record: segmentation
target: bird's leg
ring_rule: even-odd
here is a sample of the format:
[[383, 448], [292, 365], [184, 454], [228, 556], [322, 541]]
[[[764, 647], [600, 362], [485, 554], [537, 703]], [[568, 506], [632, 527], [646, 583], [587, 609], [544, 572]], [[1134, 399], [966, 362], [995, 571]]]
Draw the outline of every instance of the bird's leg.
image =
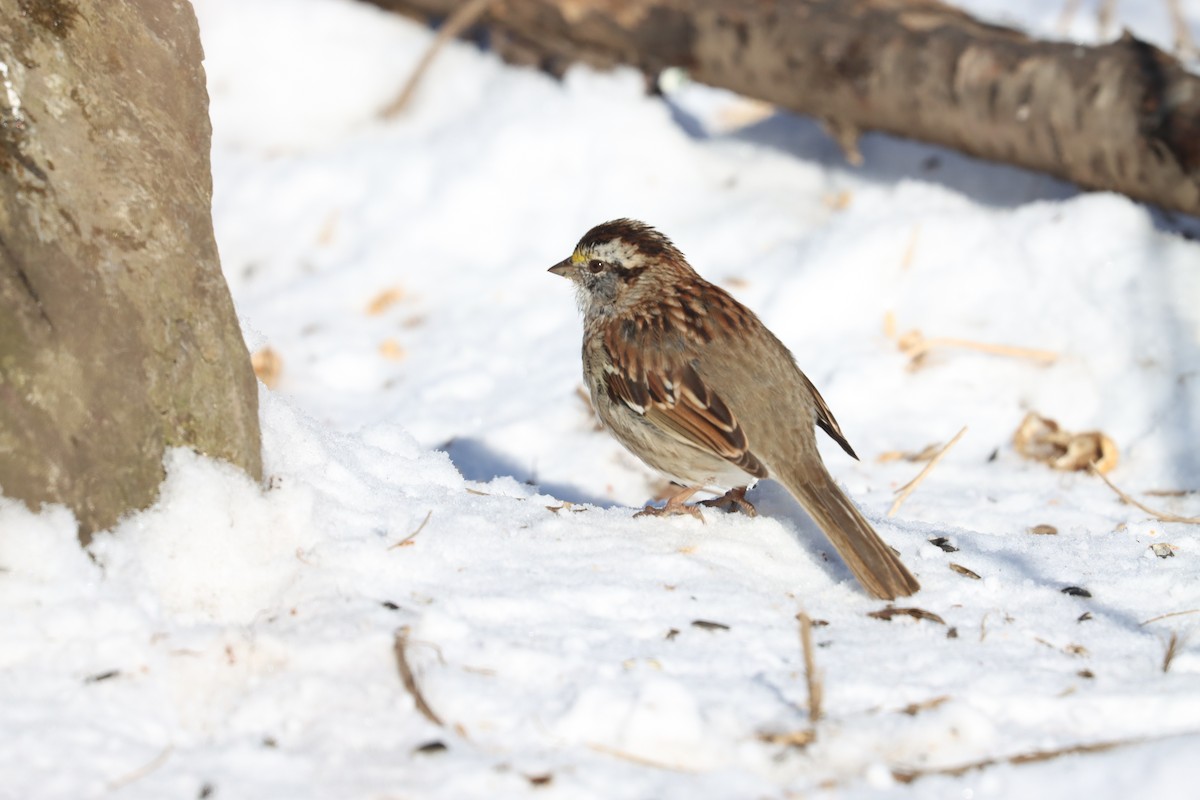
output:
[[723, 496], [699, 502], [701, 505], [719, 508], [723, 508], [728, 512], [740, 511], [751, 517], [757, 517], [757, 512], [754, 506], [744, 498], [748, 487], [737, 487], [729, 490]]
[[667, 499], [666, 505], [662, 508], [655, 507], [650, 505], [645, 506], [642, 511], [636, 513], [634, 517], [651, 516], [668, 516], [680, 514], [688, 514], [704, 521], [700, 510], [693, 505], [687, 505], [686, 501], [699, 490], [699, 487], [682, 487], [679, 491]]

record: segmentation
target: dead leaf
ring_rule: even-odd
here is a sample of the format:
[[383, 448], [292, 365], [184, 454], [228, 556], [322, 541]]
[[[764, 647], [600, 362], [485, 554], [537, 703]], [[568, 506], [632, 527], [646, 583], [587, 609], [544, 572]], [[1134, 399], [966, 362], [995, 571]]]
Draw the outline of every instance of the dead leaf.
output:
[[897, 616], [907, 616], [919, 620], [926, 620], [935, 622], [939, 624], [946, 625], [945, 621], [938, 614], [914, 607], [908, 607], [900, 608], [889, 605], [883, 609], [873, 612], [869, 612], [867, 616], [878, 619], [888, 621]]
[[269, 389], [274, 389], [278, 385], [282, 370], [282, 360], [276, 351], [267, 345], [251, 355], [252, 368], [257, 378]]
[[956, 563], [950, 563], [949, 568], [955, 572], [966, 577], [976, 580], [980, 580], [981, 576], [968, 568]]
[[956, 552], [960, 549], [950, 543], [947, 537], [933, 537], [927, 541], [947, 553]]
[[1119, 458], [1118, 450], [1112, 439], [1097, 430], [1074, 434], [1061, 429], [1057, 422], [1030, 411], [1017, 429], [1013, 439], [1014, 447], [1020, 455], [1063, 471], [1081, 471], [1091, 468], [1102, 474], [1109, 472], [1117, 465]]
[[705, 620], [695, 620], [691, 622], [691, 626], [707, 630], [713, 631], [722, 630], [730, 630], [730, 626], [717, 622]]
[[1038, 535], [1055, 535], [1059, 532], [1056, 527], [1048, 524], [1037, 524], [1027, 529], [1027, 533]]
[[366, 308], [366, 313], [371, 316], [378, 316], [397, 303], [404, 299], [405, 293], [403, 289], [399, 287], [390, 287], [378, 293], [368, 304]]
[[756, 738], [760, 741], [766, 743], [801, 748], [805, 747], [816, 740], [816, 732], [811, 729], [783, 732], [759, 732]]
[[822, 196], [822, 203], [832, 211], [838, 212], [846, 209], [851, 205], [853, 198], [853, 193], [849, 190], [840, 190], [840, 191], [828, 193]]
[[340, 216], [340, 211], [337, 209], [333, 209], [326, 218], [318, 234], [317, 243], [320, 246], [327, 246], [332, 243], [335, 237]]
[[380, 343], [379, 350], [382, 356], [393, 361], [400, 361], [406, 357], [407, 351], [394, 339], [389, 338]]

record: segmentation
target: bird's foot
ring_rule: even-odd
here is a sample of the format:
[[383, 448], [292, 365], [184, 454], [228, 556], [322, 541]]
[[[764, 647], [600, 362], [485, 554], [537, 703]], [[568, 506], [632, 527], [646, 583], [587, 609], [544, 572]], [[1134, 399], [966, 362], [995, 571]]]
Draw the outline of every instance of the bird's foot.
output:
[[720, 497], [700, 501], [700, 505], [717, 508], [721, 508], [730, 513], [740, 511], [750, 517], [757, 517], [756, 507], [745, 499], [746, 487], [732, 488]]
[[648, 505], [634, 515], [635, 517], [654, 516], [673, 516], [681, 514], [687, 514], [704, 522], [700, 509], [693, 505], [686, 504], [686, 500], [698, 491], [698, 488], [685, 488], [668, 498], [665, 506], [660, 508], [652, 505]]

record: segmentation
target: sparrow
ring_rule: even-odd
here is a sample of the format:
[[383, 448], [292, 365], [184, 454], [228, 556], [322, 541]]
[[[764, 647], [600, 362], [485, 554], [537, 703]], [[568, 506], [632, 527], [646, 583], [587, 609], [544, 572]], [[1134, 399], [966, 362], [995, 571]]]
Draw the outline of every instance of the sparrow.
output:
[[573, 282], [583, 319], [582, 373], [600, 422], [629, 452], [682, 487], [662, 508], [647, 506], [639, 516], [700, 512], [686, 501], [705, 488], [729, 489], [724, 496], [703, 503], [756, 512], [744, 495], [749, 484], [768, 477], [781, 483], [821, 528], [862, 586], [875, 597], [889, 600], [917, 592], [920, 584], [831, 477], [817, 449], [815, 427], [821, 428], [852, 457], [858, 459], [822, 396], [797, 365], [792, 353], [752, 312], [725, 291], [700, 277], [668, 238], [643, 222], [621, 218], [592, 227], [579, 241], [571, 255], [548, 270]]

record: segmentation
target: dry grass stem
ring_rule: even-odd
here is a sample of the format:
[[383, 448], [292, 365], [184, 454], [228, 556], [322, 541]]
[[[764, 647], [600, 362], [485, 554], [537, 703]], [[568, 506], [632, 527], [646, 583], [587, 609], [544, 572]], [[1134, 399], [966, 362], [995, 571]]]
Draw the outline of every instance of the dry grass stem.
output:
[[898, 349], [910, 358], [909, 370], [919, 368], [930, 351], [937, 348], [952, 348], [967, 349], [994, 355], [1028, 359], [1044, 364], [1054, 363], [1059, 357], [1057, 353], [1046, 350], [988, 343], [952, 337], [939, 337], [927, 338], [921, 331], [913, 329], [897, 338]]
[[469, 0], [450, 15], [439, 30], [435, 38], [423, 55], [396, 99], [381, 112], [381, 118], [390, 119], [402, 113], [409, 103], [420, 81], [432, 63], [437, 54], [448, 41], [458, 36], [476, 22], [495, 0]]
[[673, 764], [657, 761], [623, 751], [598, 743], [587, 743], [587, 747], [594, 751], [643, 766], [682, 773], [695, 774], [696, 770]]
[[135, 782], [157, 770], [167, 761], [173, 750], [173, 746], [168, 745], [153, 759], [142, 766], [126, 774], [108, 782], [107, 787], [110, 791], [116, 791]]
[[1164, 619], [1187, 615], [1200, 613], [1200, 609], [1193, 609], [1183, 611], [1171, 612], [1156, 616], [1140, 623], [1139, 627], [1147, 625]]
[[404, 687], [414, 699], [416, 709], [430, 722], [440, 727], [446, 727], [442, 721], [427, 703], [417, 683], [407, 658], [408, 634], [407, 628], [401, 628], [395, 633], [394, 650], [397, 665]]
[[920, 463], [927, 462], [935, 456], [941, 447], [940, 443], [934, 443], [929, 445], [918, 451], [901, 451], [895, 450], [882, 452], [876, 459], [878, 463], [887, 463], [902, 460], [911, 463]]
[[1165, 673], [1169, 671], [1172, 662], [1178, 651], [1179, 641], [1178, 633], [1172, 631], [1165, 648], [1162, 670]]
[[812, 641], [812, 621], [805, 612], [801, 612], [796, 615], [799, 622], [799, 634], [803, 653], [808, 702], [809, 719], [811, 724], [815, 726], [822, 716], [823, 685], [815, 664], [815, 651]]
[[1200, 517], [1185, 517], [1154, 510], [1135, 499], [1123, 491], [1114, 484], [1101, 472], [1094, 467], [1089, 470], [1097, 476], [1126, 503], [1134, 506], [1160, 521], [1190, 524], [1200, 524]]
[[1118, 741], [1079, 745], [1044, 751], [1037, 751], [999, 758], [982, 760], [953, 767], [909, 770], [901, 769], [893, 769], [893, 777], [897, 782], [907, 784], [924, 777], [935, 776], [950, 776], [954, 777], [1000, 764], [1019, 765], [1043, 762], [1066, 756], [1104, 752], [1118, 747], [1142, 744], [1149, 740], [1123, 740]]
[[927, 476], [950, 449], [968, 431], [965, 425], [955, 436], [934, 455], [916, 477], [897, 490], [898, 495], [887, 515], [889, 519], [894, 517], [902, 505], [918, 486]]
[[903, 713], [910, 716], [915, 716], [922, 712], [938, 708], [952, 698], [947, 695], [941, 695], [924, 701], [911, 703], [899, 710]]
[[426, 515], [423, 520], [415, 530], [403, 539], [388, 547], [388, 551], [401, 547], [410, 546], [417, 535], [422, 531], [429, 521], [433, 512], [432, 508]]

